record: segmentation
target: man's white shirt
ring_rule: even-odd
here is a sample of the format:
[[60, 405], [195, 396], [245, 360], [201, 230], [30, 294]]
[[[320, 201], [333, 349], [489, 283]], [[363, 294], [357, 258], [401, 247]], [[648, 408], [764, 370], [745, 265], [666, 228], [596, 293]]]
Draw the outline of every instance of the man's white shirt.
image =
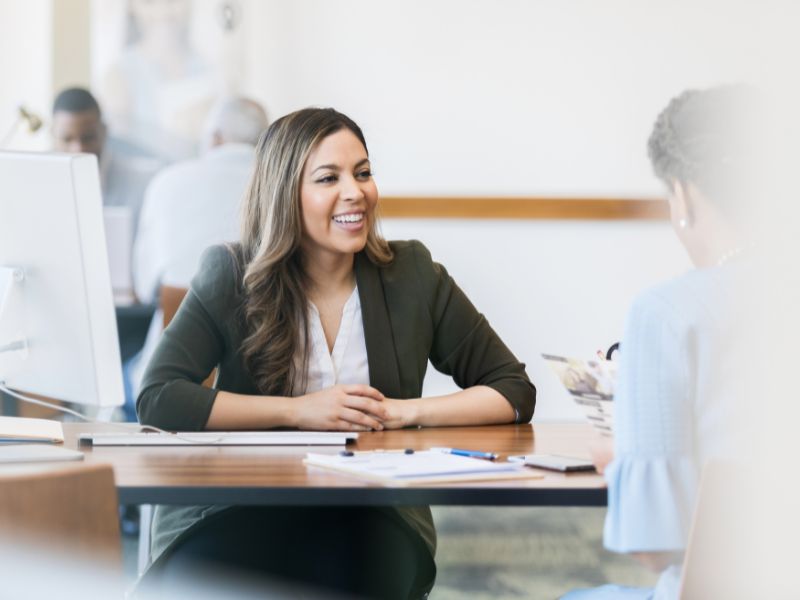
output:
[[161, 171], [153, 180], [146, 192], [134, 249], [134, 283], [137, 296], [142, 303], [154, 302], [160, 285], [166, 284], [178, 287], [187, 287], [198, 266], [200, 257], [204, 249], [211, 245], [239, 239], [239, 208], [254, 165], [254, 148], [244, 144], [226, 144], [210, 150], [199, 159], [176, 164]]

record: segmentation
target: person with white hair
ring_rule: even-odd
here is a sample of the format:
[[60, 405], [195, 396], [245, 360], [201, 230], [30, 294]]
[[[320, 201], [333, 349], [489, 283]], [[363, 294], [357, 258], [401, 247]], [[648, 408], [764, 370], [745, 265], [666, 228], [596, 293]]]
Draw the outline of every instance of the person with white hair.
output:
[[[133, 267], [134, 286], [137, 297], [141, 303], [155, 303], [161, 284], [186, 288], [196, 270], [203, 250], [209, 246], [238, 239], [239, 206], [253, 169], [254, 148], [261, 133], [268, 125], [267, 113], [259, 103], [241, 96], [222, 99], [211, 111], [204, 128], [203, 153], [200, 158], [177, 163], [165, 169], [152, 181], [145, 194], [134, 250]], [[161, 333], [163, 318], [160, 310], [155, 312], [143, 350], [125, 367], [132, 397], [136, 396], [141, 376]], [[131, 398], [125, 409], [126, 416], [131, 420], [136, 420]]]

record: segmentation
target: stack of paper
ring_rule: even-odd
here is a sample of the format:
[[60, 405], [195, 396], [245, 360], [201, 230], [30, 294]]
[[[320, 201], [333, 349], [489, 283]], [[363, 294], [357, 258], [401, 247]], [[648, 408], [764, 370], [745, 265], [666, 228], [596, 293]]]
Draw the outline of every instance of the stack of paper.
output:
[[542, 474], [537, 474], [518, 465], [505, 462], [495, 462], [443, 453], [436, 451], [421, 451], [408, 454], [402, 451], [375, 451], [340, 454], [323, 454], [309, 453], [304, 461], [306, 465], [334, 470], [368, 480], [391, 485], [404, 485], [504, 479], [540, 478]]

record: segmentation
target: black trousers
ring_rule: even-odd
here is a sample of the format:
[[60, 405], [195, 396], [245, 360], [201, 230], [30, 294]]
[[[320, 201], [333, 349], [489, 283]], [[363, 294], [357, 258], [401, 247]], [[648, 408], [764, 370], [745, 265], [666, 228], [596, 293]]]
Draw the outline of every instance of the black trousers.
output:
[[436, 569], [429, 551], [419, 535], [398, 516], [384, 509], [369, 507], [236, 507], [216, 514], [196, 526], [168, 549], [147, 572], [138, 588], [147, 597], [171, 597], [170, 591], [197, 584], [208, 590], [208, 585], [223, 582], [222, 586], [241, 582], [248, 598], [252, 592], [261, 597], [293, 597], [312, 598], [325, 597], [405, 599], [422, 597], [432, 587]]

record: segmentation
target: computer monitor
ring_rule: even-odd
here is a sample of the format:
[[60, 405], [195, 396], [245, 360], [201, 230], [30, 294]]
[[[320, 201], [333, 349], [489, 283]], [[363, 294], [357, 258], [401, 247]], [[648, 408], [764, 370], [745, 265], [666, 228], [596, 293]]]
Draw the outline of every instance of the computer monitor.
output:
[[97, 161], [94, 155], [0, 152], [0, 383], [11, 389], [65, 401], [102, 407], [121, 406], [124, 400], [120, 353], [104, 231], [102, 202]]

